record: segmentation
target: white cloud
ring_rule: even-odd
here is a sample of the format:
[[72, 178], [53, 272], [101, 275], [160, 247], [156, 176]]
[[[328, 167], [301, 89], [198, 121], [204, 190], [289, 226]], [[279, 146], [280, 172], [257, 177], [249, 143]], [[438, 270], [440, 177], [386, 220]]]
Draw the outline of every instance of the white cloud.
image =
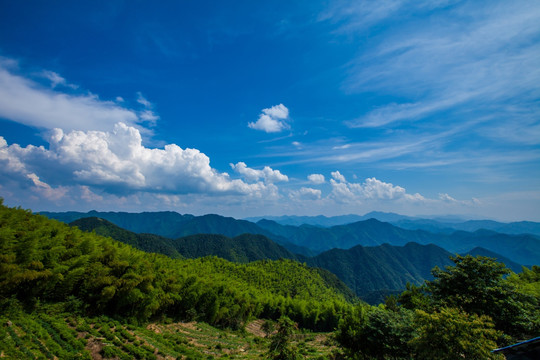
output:
[[[9, 62], [3, 61], [0, 64], [0, 117], [29, 126], [48, 129], [59, 128], [66, 130], [112, 130], [115, 123], [122, 122], [134, 126], [138, 120], [135, 111], [118, 106], [115, 102], [100, 100], [96, 95], [75, 95], [63, 93], [53, 89], [45, 88], [31, 80], [9, 72]], [[51, 78], [55, 78], [54, 74], [58, 76], [55, 81], [66, 81], [57, 74], [51, 72]]]
[[300, 189], [296, 191], [292, 191], [289, 195], [290, 199], [301, 200], [317, 200], [321, 199], [321, 194], [322, 194], [321, 190], [317, 189], [302, 187]]
[[336, 180], [340, 182], [346, 182], [346, 180], [344, 176], [338, 171], [334, 171], [336, 172], [331, 172], [332, 177]]
[[55, 72], [45, 70], [41, 72], [41, 76], [50, 80], [51, 82], [51, 87], [54, 88], [59, 85], [61, 85], [69, 87], [73, 89], [77, 89], [79, 87], [76, 85], [70, 84], [69, 85], [65, 79]]
[[345, 203], [356, 202], [361, 202], [365, 200], [377, 201], [382, 200], [421, 201], [427, 200], [423, 196], [417, 193], [412, 195], [407, 193], [405, 188], [381, 181], [373, 177], [365, 179], [364, 183], [355, 183], [347, 182], [343, 176], [337, 171], [332, 173], [333, 179], [330, 180], [332, 190], [329, 196], [336, 201]]
[[138, 91], [137, 96], [137, 102], [145, 107], [145, 108], [150, 109], [153, 107], [152, 103], [145, 98], [140, 91], [139, 93]]
[[139, 115], [140, 119], [146, 122], [148, 122], [154, 124], [160, 117], [156, 115], [153, 111], [149, 110], [145, 110], [139, 113]]
[[22, 184], [51, 192], [54, 187], [71, 186], [86, 186], [87, 197], [92, 195], [87, 191], [96, 189], [112, 194], [132, 194], [138, 192], [173, 194], [232, 194], [250, 196], [261, 198], [277, 196], [277, 188], [270, 182], [287, 180], [287, 177], [266, 167], [262, 172], [268, 184], [258, 182], [250, 184], [238, 179], [231, 179], [227, 173], [221, 173], [212, 168], [208, 157], [196, 149], [183, 149], [174, 144], [166, 145], [163, 149], [143, 147], [140, 132], [135, 128], [119, 122], [112, 132], [92, 131], [72, 131], [66, 133], [58, 128], [53, 131], [49, 139], [49, 149], [29, 145], [23, 148], [16, 144], [8, 146], [4, 139], [0, 136], [0, 165], [3, 169], [2, 177], [16, 179]]
[[321, 184], [325, 183], [325, 179], [324, 175], [320, 174], [311, 174], [307, 177], [310, 182], [314, 184]]
[[472, 198], [471, 200], [458, 200], [446, 193], [440, 193], [438, 196], [441, 201], [445, 203], [451, 204], [468, 205], [479, 205], [483, 202], [476, 198]]
[[[416, 121], [443, 111], [446, 119], [464, 106], [481, 114], [497, 114], [498, 121], [494, 119], [487, 130], [500, 121], [509, 126], [503, 119], [510, 119], [527, 114], [532, 118], [537, 118], [539, 110], [537, 103], [540, 72], [537, 63], [540, 53], [536, 40], [540, 34], [540, 7], [528, 1], [495, 1], [489, 8], [473, 2], [458, 2], [443, 11], [431, 13], [429, 17], [416, 16], [439, 6], [447, 6], [446, 2], [433, 4], [429, 2], [379, 1], [367, 1], [360, 4], [340, 4], [332, 7], [331, 16], [341, 20], [341, 29], [354, 34], [363, 34], [366, 25], [393, 20], [393, 16], [399, 15], [401, 21], [408, 26], [406, 32], [400, 27], [390, 27], [377, 38], [376, 43], [351, 62], [350, 75], [344, 86], [347, 91], [365, 91], [391, 95], [410, 100], [399, 104], [385, 104], [348, 124], [352, 126], [367, 127], [382, 126], [400, 121]], [[455, 120], [460, 121], [458, 113]]]
[[139, 112], [139, 118], [144, 122], [150, 123], [150, 125], [155, 125], [156, 121], [160, 119], [160, 117], [152, 110], [154, 106], [151, 102], [144, 97], [141, 92], [137, 92], [137, 102], [142, 105], [143, 105], [145, 109]]
[[259, 119], [254, 123], [252, 122], [248, 123], [248, 127], [256, 130], [260, 130], [264, 131], [268, 133], [279, 132], [290, 128], [289, 124], [284, 120], [287, 120], [289, 116], [289, 109], [282, 104], [279, 104], [267, 109], [263, 109], [261, 114], [259, 115]]
[[274, 170], [267, 166], [265, 166], [262, 170], [258, 170], [250, 168], [243, 162], [239, 162], [236, 164], [230, 164], [231, 168], [244, 177], [248, 181], [257, 181], [262, 178], [266, 183], [283, 182], [287, 182], [289, 178], [278, 170]]

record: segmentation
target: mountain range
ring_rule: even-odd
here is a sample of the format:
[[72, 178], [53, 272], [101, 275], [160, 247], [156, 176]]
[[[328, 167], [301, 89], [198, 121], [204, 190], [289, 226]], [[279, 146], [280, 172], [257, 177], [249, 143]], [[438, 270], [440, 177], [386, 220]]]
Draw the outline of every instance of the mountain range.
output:
[[[382, 301], [386, 295], [400, 292], [407, 283], [419, 284], [431, 277], [431, 269], [436, 266], [444, 267], [452, 263], [449, 258], [452, 254], [440, 247], [432, 244], [421, 245], [412, 241], [401, 245], [377, 244], [370, 246], [357, 245], [347, 249], [331, 249], [312, 257], [295, 254], [263, 235], [257, 234], [243, 234], [233, 237], [217, 234], [200, 233], [172, 239], [152, 234], [138, 234], [122, 228], [106, 220], [94, 217], [77, 219], [69, 224], [86, 231], [94, 231], [98, 234], [126, 243], [145, 251], [162, 253], [171, 257], [197, 258], [213, 255], [235, 262], [248, 262], [265, 259], [273, 260], [282, 258], [297, 260], [309, 266], [323, 269], [334, 274], [359, 296], [370, 303], [376, 303]], [[367, 221], [350, 224], [334, 232], [349, 240], [353, 228], [365, 238], [376, 243], [373, 232], [387, 238], [393, 237], [396, 242], [404, 242], [412, 232], [372, 219]], [[199, 223], [189, 219], [190, 224], [197, 224], [197, 231], [211, 230], [216, 231], [232, 218], [224, 218], [217, 222], [208, 222], [216, 216], [207, 216]], [[519, 271], [522, 266], [489, 250], [478, 247], [473, 250], [473, 254], [499, 258], [515, 271]], [[323, 230], [319, 237], [329, 236], [331, 229], [305, 226], [297, 227], [305, 232]], [[291, 235], [286, 232], [297, 228], [278, 224], [277, 228], [284, 227], [278, 237]], [[273, 221], [260, 221], [264, 224], [276, 225]], [[236, 231], [242, 228], [243, 222], [239, 222]], [[421, 236], [417, 236], [415, 240], [426, 240]]]
[[309, 225], [320, 227], [329, 227], [349, 224], [355, 222], [371, 219], [376, 219], [382, 222], [387, 222], [404, 229], [417, 230], [424, 230], [437, 233], [445, 233], [449, 234], [457, 230], [473, 232], [482, 229], [490, 230], [501, 233], [510, 234], [529, 234], [540, 235], [540, 223], [537, 222], [525, 221], [505, 223], [491, 220], [467, 220], [454, 216], [447, 217], [427, 218], [412, 217], [391, 213], [373, 211], [361, 216], [359, 215], [344, 215], [331, 217], [321, 216], [281, 216], [253, 217], [244, 219], [254, 222], [257, 222], [263, 219], [274, 221], [282, 225], [290, 225], [294, 226]]

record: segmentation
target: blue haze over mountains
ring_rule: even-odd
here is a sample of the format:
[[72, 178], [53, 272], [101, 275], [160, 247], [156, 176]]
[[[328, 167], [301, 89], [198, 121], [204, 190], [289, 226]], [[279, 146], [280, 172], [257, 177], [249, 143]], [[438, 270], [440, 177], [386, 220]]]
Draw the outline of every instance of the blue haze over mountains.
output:
[[[531, 265], [540, 263], [540, 252], [539, 223], [524, 222], [507, 224], [490, 221], [469, 221], [462, 223], [444, 223], [433, 220], [413, 219], [396, 214], [372, 213], [363, 216], [371, 218], [342, 225], [326, 227], [303, 224], [299, 226], [283, 225], [275, 221], [263, 219], [256, 223], [212, 214], [202, 216], [182, 215], [175, 212], [148, 212], [144, 213], [100, 212], [93, 211], [86, 213], [78, 212], [46, 213], [41, 214], [69, 223], [80, 218], [95, 216], [108, 220], [125, 229], [138, 233], [150, 233], [172, 238], [198, 234], [220, 234], [231, 238], [246, 233], [263, 235], [283, 246], [293, 253], [310, 256], [335, 248], [348, 249], [357, 245], [368, 246], [377, 246], [385, 243], [402, 247], [411, 241], [421, 244], [435, 244], [452, 253], [465, 253], [479, 247], [498, 254], [503, 254], [510, 260], [520, 264]], [[421, 228], [426, 221], [432, 227], [436, 225], [447, 231], [433, 232], [420, 229], [410, 230], [374, 219], [373, 216], [384, 217], [395, 224], [406, 221]], [[509, 234], [482, 229], [471, 232], [456, 230], [448, 231], [453, 227], [467, 227], [474, 229], [481, 225], [487, 225], [510, 233]], [[355, 220], [352, 215], [348, 217], [328, 218], [328, 222], [349, 219]], [[520, 233], [526, 230], [537, 231], [530, 234]]]

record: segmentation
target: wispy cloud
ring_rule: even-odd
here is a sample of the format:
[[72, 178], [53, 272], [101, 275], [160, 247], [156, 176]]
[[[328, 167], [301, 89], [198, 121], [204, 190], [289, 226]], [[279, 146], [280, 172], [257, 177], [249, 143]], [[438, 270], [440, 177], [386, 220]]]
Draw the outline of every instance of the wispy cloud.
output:
[[[498, 114], [490, 121], [490, 128], [494, 127], [500, 130], [488, 133], [504, 141], [506, 136], [500, 136], [520, 118], [522, 127], [538, 132], [540, 109], [537, 99], [540, 95], [540, 68], [537, 63], [540, 56], [540, 45], [537, 40], [540, 35], [540, 7], [537, 2], [521, 1], [494, 1], [488, 6], [478, 3], [451, 1], [428, 2], [388, 1], [366, 1], [352, 4], [339, 3], [326, 12], [326, 18], [336, 20], [341, 33], [362, 35], [371, 26], [381, 26], [374, 37], [374, 46], [366, 46], [349, 65], [348, 78], [344, 84], [344, 89], [349, 92], [376, 92], [382, 95], [399, 97], [405, 101], [378, 104], [372, 110], [347, 123], [352, 127], [364, 127], [399, 126], [400, 122], [451, 119], [458, 121], [465, 117]], [[391, 25], [398, 13], [401, 21], [396, 32]], [[427, 13], [431, 15], [419, 18], [414, 15]], [[512, 141], [510, 131], [507, 138]]]
[[[91, 94], [72, 94], [44, 87], [31, 79], [15, 74], [5, 62], [0, 62], [0, 117], [26, 125], [43, 129], [61, 128], [65, 130], [112, 130], [115, 124], [119, 122], [134, 125], [140, 120], [135, 111], [121, 106], [112, 101], [101, 101], [98, 96]], [[50, 73], [54, 86], [66, 81], [57, 74]]]

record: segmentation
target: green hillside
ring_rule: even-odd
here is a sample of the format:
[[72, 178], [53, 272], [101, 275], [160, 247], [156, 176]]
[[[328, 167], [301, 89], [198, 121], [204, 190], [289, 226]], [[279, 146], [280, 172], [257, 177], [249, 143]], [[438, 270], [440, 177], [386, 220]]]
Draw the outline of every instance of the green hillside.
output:
[[335, 274], [359, 296], [370, 303], [378, 303], [384, 300], [384, 295], [391, 293], [397, 293], [405, 289], [407, 283], [419, 285], [424, 281], [432, 278], [431, 269], [436, 266], [443, 267], [451, 264], [450, 253], [435, 245], [421, 245], [414, 243], [410, 243], [404, 246], [393, 246], [386, 244], [374, 247], [357, 246], [347, 250], [339, 249], [330, 250], [307, 260], [307, 264], [324, 268]]
[[166, 255], [172, 258], [180, 258], [181, 256], [175, 247], [174, 242], [170, 239], [158, 235], [142, 233], [142, 234], [135, 233], [124, 229], [104, 219], [93, 217], [81, 218], [70, 223], [69, 226], [75, 226], [84, 231], [90, 232], [94, 231], [96, 234], [107, 237], [111, 237], [113, 239], [132, 246], [143, 251], [159, 253]]
[[292, 259], [297, 260], [297, 256], [293, 254], [283, 247], [279, 245], [262, 235], [245, 234], [231, 238], [223, 235], [211, 234], [198, 234], [180, 238], [173, 241], [175, 247], [179, 253], [188, 258], [196, 258], [210, 255], [214, 255], [230, 261], [242, 263], [266, 259], [272, 260], [285, 259]]
[[200, 319], [219, 326], [239, 327], [252, 317], [275, 318], [285, 314], [296, 320], [302, 327], [331, 330], [336, 326], [343, 312], [350, 307], [345, 294], [340, 293], [319, 271], [294, 261], [265, 261], [246, 264], [236, 264], [214, 257], [189, 260], [175, 260], [159, 254], [149, 254], [114, 240], [80, 230], [21, 209], [8, 208], [2, 205], [0, 209], [0, 300], [16, 299], [30, 308], [38, 302], [45, 303], [61, 302], [71, 298], [88, 314], [102, 314], [141, 321], [163, 317], [183, 320]]

